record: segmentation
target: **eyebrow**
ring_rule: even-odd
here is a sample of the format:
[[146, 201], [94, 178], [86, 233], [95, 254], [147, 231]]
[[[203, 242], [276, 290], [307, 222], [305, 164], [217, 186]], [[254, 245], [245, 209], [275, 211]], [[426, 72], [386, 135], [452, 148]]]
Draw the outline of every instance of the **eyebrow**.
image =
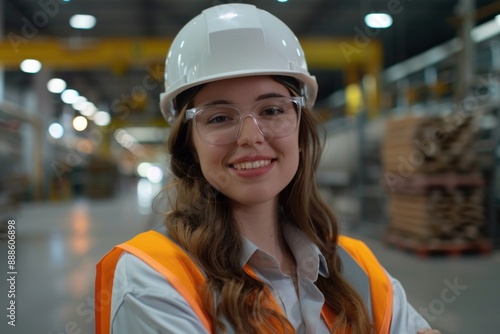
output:
[[258, 96], [255, 101], [259, 101], [264, 100], [270, 98], [280, 97], [284, 97], [284, 95], [279, 93], [272, 92], [272, 93], [263, 94]]
[[[254, 100], [256, 101], [260, 101], [271, 98], [281, 97], [285, 97], [285, 95], [279, 93], [271, 92], [272, 93], [268, 93], [260, 95]], [[203, 105], [206, 106], [217, 105], [224, 104], [235, 104], [227, 100], [221, 99], [218, 100], [215, 100], [210, 102], [206, 104]]]

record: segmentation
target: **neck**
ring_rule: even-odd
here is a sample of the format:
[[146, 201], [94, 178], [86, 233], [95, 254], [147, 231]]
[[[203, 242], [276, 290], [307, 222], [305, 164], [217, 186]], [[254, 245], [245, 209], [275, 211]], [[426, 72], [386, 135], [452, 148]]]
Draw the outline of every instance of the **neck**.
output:
[[260, 249], [275, 257], [282, 266], [288, 266], [293, 260], [293, 256], [284, 239], [282, 231], [280, 229], [278, 218], [278, 200], [257, 205], [247, 206], [243, 206], [239, 205], [233, 206], [236, 219], [241, 231], [242, 235], [256, 245]]

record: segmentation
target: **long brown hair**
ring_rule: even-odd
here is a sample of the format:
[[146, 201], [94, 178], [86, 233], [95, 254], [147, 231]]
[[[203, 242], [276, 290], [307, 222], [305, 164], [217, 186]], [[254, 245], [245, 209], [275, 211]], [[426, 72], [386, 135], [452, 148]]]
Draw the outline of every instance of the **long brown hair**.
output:
[[[237, 333], [259, 333], [264, 326], [271, 330], [269, 326], [270, 320], [282, 324], [284, 333], [287, 320], [279, 312], [264, 306], [266, 297], [263, 283], [252, 278], [243, 271], [239, 258], [242, 247], [241, 235], [226, 197], [210, 185], [203, 176], [191, 140], [192, 122], [184, 122], [184, 112], [191, 105], [187, 103], [182, 110], [178, 118], [172, 127], [167, 146], [171, 158], [170, 167], [175, 179], [172, 185], [176, 191], [176, 198], [165, 220], [169, 235], [190, 253], [206, 274], [207, 280], [203, 291], [205, 306], [211, 317], [214, 328], [224, 330], [226, 325], [220, 320], [225, 318]], [[330, 276], [326, 278], [320, 276], [316, 284], [325, 297], [325, 302], [336, 315], [336, 320], [331, 332], [336, 333], [368, 334], [373, 332], [365, 305], [360, 297], [342, 276], [340, 260], [337, 255], [338, 224], [334, 214], [321, 197], [315, 181], [315, 173], [321, 156], [322, 140], [318, 119], [311, 109], [303, 108], [299, 128], [299, 146], [300, 152], [299, 165], [296, 175], [279, 196], [281, 220], [293, 224], [302, 230], [312, 242], [316, 244], [326, 258]], [[286, 86], [294, 96], [298, 93], [279, 78], [274, 78]]]

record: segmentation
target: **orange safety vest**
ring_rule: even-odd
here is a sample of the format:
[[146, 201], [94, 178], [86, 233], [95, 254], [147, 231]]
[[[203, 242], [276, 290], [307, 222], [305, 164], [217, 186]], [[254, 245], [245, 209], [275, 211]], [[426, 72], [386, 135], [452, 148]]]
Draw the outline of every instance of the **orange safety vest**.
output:
[[[96, 271], [95, 294], [95, 318], [96, 334], [110, 334], [111, 304], [114, 274], [116, 265], [121, 254], [125, 251], [135, 255], [165, 277], [169, 282], [183, 297], [191, 307], [209, 333], [213, 333], [211, 322], [202, 304], [199, 288], [205, 281], [205, 277], [186, 252], [166, 236], [156, 231], [149, 231], [140, 234], [128, 241], [116, 246], [97, 264]], [[363, 242], [344, 236], [339, 236], [339, 249], [345, 251], [343, 255], [339, 252], [342, 260], [344, 272], [351, 272], [351, 276], [348, 280], [358, 280], [364, 273], [367, 277], [366, 282], [361, 281], [360, 289], [369, 293], [360, 293], [369, 309], [377, 334], [389, 334], [392, 311], [393, 294], [392, 285], [386, 273], [373, 254]], [[331, 328], [335, 320], [335, 315], [325, 304], [321, 313], [329, 328]], [[270, 307], [273, 307], [283, 314], [270, 292], [266, 289]], [[249, 265], [245, 265], [244, 272], [257, 279], [258, 278]], [[360, 284], [355, 282], [354, 287]]]

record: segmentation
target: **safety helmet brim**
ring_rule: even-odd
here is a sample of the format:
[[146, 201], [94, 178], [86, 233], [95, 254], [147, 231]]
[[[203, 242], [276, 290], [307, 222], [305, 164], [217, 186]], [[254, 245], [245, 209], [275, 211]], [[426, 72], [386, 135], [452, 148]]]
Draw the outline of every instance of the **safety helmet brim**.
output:
[[191, 88], [214, 81], [246, 76], [271, 75], [288, 76], [297, 79], [301, 84], [301, 94], [305, 97], [307, 105], [312, 107], [315, 101], [318, 89], [316, 79], [308, 71], [304, 53], [296, 36], [283, 22], [271, 14], [248, 4], [226, 4], [209, 8], [193, 19], [181, 29], [171, 45], [165, 67], [165, 92], [160, 95], [160, 108], [165, 118], [170, 122], [177, 116], [180, 106], [175, 106], [174, 101], [179, 94]]
[[183, 92], [194, 87], [216, 81], [241, 77], [252, 76], [273, 76], [275, 75], [292, 77], [298, 80], [301, 84], [299, 95], [300, 94], [305, 97], [307, 106], [312, 108], [317, 96], [317, 83], [314, 76], [308, 76], [298, 72], [294, 73], [289, 71], [280, 71], [263, 70], [259, 71], [241, 71], [226, 73], [223, 75], [215, 75], [185, 84], [175, 90], [168, 92], [160, 93], [160, 105], [163, 116], [170, 122], [177, 116], [178, 109], [183, 107], [174, 103], [176, 97]]

